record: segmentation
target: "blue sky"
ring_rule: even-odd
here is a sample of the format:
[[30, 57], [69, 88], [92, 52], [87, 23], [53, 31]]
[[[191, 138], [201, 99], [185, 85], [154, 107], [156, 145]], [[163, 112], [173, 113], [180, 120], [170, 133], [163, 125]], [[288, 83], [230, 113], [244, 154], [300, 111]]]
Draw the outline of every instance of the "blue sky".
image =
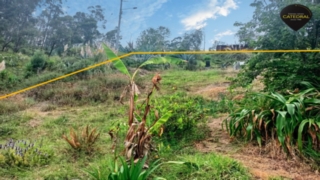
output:
[[[205, 34], [205, 49], [211, 47], [214, 40], [217, 40], [225, 42], [229, 44], [238, 43], [238, 38], [234, 35], [237, 31], [238, 28], [233, 26], [236, 21], [245, 22], [251, 20], [253, 14], [254, 8], [250, 7], [250, 3], [254, 0], [124, 0], [123, 5], [123, 11], [121, 23], [121, 34], [123, 38], [121, 43], [124, 45], [130, 40], [135, 41], [141, 32], [149, 27], [156, 28], [160, 26], [164, 26], [170, 29], [171, 32], [170, 39], [179, 36], [188, 31], [200, 28], [203, 28]], [[69, 0], [63, 5], [66, 12], [71, 15], [78, 11], [86, 11], [87, 7], [90, 6], [101, 5], [105, 10], [105, 15], [107, 20], [106, 27], [107, 27], [106, 32], [113, 29], [117, 26], [120, 4], [120, 0]], [[132, 9], [133, 7], [137, 7], [137, 9]], [[204, 47], [203, 43], [202, 48]]]

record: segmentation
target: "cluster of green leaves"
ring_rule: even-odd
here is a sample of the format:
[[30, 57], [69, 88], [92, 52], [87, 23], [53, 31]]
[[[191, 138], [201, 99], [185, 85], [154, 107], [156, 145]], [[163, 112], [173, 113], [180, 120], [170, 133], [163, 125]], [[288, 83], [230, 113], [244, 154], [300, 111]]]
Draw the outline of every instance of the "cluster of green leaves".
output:
[[278, 141], [285, 151], [290, 154], [293, 155], [297, 149], [301, 152], [305, 150], [312, 151], [319, 156], [320, 150], [320, 136], [319, 132], [320, 124], [320, 98], [319, 100], [320, 93], [317, 89], [311, 86], [311, 84], [304, 82], [309, 88], [296, 94], [283, 95], [278, 93], [259, 93], [247, 94], [247, 97], [240, 103], [239, 107], [230, 114], [228, 119], [225, 120], [225, 125], [230, 135], [244, 137], [250, 140], [256, 139], [260, 146], [272, 140]]
[[281, 53], [274, 55], [263, 53], [259, 53], [253, 56], [248, 62], [245, 68], [238, 74], [236, 78], [231, 79], [233, 87], [239, 86], [246, 87], [259, 75], [263, 75], [263, 82], [265, 85], [265, 91], [282, 91], [288, 89], [303, 88], [300, 83], [302, 81], [308, 81], [316, 84], [320, 82], [319, 63], [319, 59], [320, 57], [318, 53], [304, 53], [306, 54], [298, 53]]
[[[160, 162], [161, 160], [162, 159], [157, 159], [153, 161], [150, 165], [151, 166], [146, 165], [147, 157], [146, 155], [143, 159], [141, 159], [136, 162], [134, 162], [132, 158], [130, 162], [125, 161], [121, 157], [120, 159], [121, 163], [119, 166], [117, 161], [115, 160], [114, 162], [105, 164], [104, 165], [103, 167], [91, 167], [90, 169], [86, 170], [91, 176], [97, 180], [106, 180], [104, 179], [113, 180], [126, 180], [130, 179], [139, 180], [145, 180], [150, 179], [149, 177], [153, 175], [154, 171], [155, 171], [160, 168], [160, 166], [167, 164], [184, 165], [188, 166], [189, 167], [194, 167], [198, 170], [200, 169], [199, 168], [197, 164], [189, 162], [175, 161]], [[162, 180], [166, 180], [165, 178], [159, 177], [154, 177], [154, 179]]]
[[[158, 99], [152, 99], [151, 104], [156, 107], [156, 109], [160, 116], [165, 114], [166, 112], [170, 111], [171, 115], [167, 122], [163, 126], [164, 130], [163, 133], [163, 138], [171, 142], [181, 141], [182, 139], [191, 140], [201, 139], [201, 138], [205, 137], [206, 133], [203, 129], [199, 131], [199, 126], [203, 125], [206, 121], [205, 117], [206, 111], [204, 106], [205, 100], [201, 97], [193, 97], [187, 96], [187, 94], [183, 92], [177, 92], [171, 95], [165, 95]], [[154, 119], [156, 115], [154, 114], [149, 114], [151, 115], [147, 118]]]
[[1, 87], [0, 89], [4, 89], [11, 88], [18, 83], [18, 79], [16, 75], [11, 72], [7, 70], [4, 70], [0, 72], [0, 87]]
[[[300, 49], [319, 49], [320, 47], [318, 42], [320, 23], [319, 19], [320, 9], [320, 3], [316, 1], [303, 0], [298, 2], [301, 4], [309, 7], [313, 14], [312, 18], [310, 20], [306, 25], [296, 32], [291, 29], [279, 18], [280, 11], [285, 7], [296, 2], [297, 1], [289, 0], [284, 1], [280, 0], [256, 0], [250, 4], [255, 10], [251, 20], [249, 22], [245, 23], [236, 22], [234, 25], [240, 28], [236, 35], [239, 37], [240, 41], [244, 42], [253, 48], [257, 48], [263, 50], [277, 50]], [[235, 86], [246, 86], [252, 82], [258, 75], [264, 76], [264, 82], [267, 91], [277, 91], [285, 89], [293, 89], [297, 87], [301, 81], [307, 81], [315, 83], [319, 83], [319, 53], [257, 53], [249, 61], [246, 67], [233, 82]]]
[[0, 72], [0, 90], [4, 90], [9, 89], [21, 82], [21, 78], [24, 74], [25, 70], [25, 64], [27, 64], [30, 60], [28, 59], [31, 59], [27, 56], [21, 54], [5, 53], [1, 53], [0, 56], [0, 61], [5, 61], [5, 63], [6, 69]]

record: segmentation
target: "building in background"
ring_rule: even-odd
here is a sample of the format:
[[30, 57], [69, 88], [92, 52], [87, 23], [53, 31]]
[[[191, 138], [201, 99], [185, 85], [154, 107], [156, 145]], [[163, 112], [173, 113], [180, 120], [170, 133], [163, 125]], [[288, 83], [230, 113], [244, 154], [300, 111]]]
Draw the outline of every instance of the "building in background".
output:
[[216, 47], [216, 51], [220, 51], [233, 50], [251, 50], [253, 49], [249, 49], [248, 45], [246, 44], [234, 44], [232, 45], [217, 45]]

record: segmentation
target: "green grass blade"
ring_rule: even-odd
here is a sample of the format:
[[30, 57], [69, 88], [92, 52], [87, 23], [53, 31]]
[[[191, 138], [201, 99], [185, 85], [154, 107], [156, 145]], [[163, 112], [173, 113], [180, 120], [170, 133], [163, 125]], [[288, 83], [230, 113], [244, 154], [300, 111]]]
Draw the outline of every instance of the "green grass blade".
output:
[[275, 111], [278, 113], [276, 119], [276, 126], [278, 138], [282, 146], [283, 145], [284, 147], [284, 142], [285, 136], [283, 130], [285, 128], [286, 122], [286, 116], [287, 112], [283, 111]]
[[122, 177], [126, 179], [129, 179], [130, 177], [129, 171], [130, 173], [129, 168], [127, 162], [125, 162], [121, 157], [120, 159], [122, 164], [123, 170], [122, 174], [124, 175]]
[[280, 102], [284, 104], [285, 104], [287, 100], [286, 100], [284, 96], [280, 94], [275, 92], [276, 93], [271, 93], [272, 95], [273, 96]]
[[293, 104], [286, 104], [287, 109], [288, 113], [292, 116], [290, 117], [294, 117], [295, 111], [295, 105]]
[[161, 160], [159, 159], [157, 160], [151, 164], [147, 171], [145, 171], [145, 172], [141, 177], [143, 180], [148, 178], [150, 174], [154, 171], [160, 166], [163, 164], [159, 163], [161, 164], [157, 163]]
[[[119, 59], [112, 62], [116, 69], [123, 73], [124, 74], [129, 76], [130, 78], [131, 76], [127, 68], [124, 64], [120, 58], [118, 58]], [[117, 55], [107, 46], [104, 43], [103, 45], [104, 49], [106, 54], [109, 59], [117, 58]]]
[[254, 129], [254, 130], [258, 144], [259, 144], [259, 147], [263, 146], [262, 145], [262, 140], [260, 132], [256, 129]]
[[304, 85], [308, 88], [315, 88], [311, 83], [306, 81], [303, 81], [299, 83], [303, 85]]
[[311, 99], [307, 99], [303, 102], [306, 104], [314, 104], [319, 105], [320, 103], [320, 99], [317, 99], [313, 98]]
[[247, 133], [247, 140], [251, 139], [252, 138], [251, 135], [253, 128], [253, 127], [252, 123], [249, 123], [246, 129]]
[[134, 168], [135, 166], [133, 158], [132, 157], [130, 161], [131, 167], [130, 165], [129, 172], [130, 176], [133, 174], [135, 169]]
[[309, 122], [309, 119], [306, 119], [302, 121], [299, 126], [298, 133], [298, 147], [301, 152], [302, 149], [302, 136], [305, 125]]
[[264, 97], [270, 99], [275, 100], [273, 101], [279, 102], [283, 104], [286, 102], [284, 100], [284, 102], [276, 97], [275, 96], [262, 93], [251, 93], [251, 94]]
[[300, 96], [303, 96], [309, 93], [310, 92], [314, 91], [316, 89], [312, 88], [308, 88], [310, 89], [307, 89], [299, 93]]
[[138, 179], [140, 175], [143, 171], [142, 172], [143, 168], [143, 167], [146, 161], [147, 157], [146, 155], [144, 158], [139, 160], [136, 164], [130, 166], [133, 166], [134, 169], [132, 175], [131, 173], [130, 179]]

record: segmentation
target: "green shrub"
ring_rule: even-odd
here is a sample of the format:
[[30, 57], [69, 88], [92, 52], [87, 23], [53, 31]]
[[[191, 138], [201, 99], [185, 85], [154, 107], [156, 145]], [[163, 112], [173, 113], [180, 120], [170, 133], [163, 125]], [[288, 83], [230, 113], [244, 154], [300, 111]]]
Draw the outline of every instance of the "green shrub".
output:
[[47, 58], [46, 64], [47, 64], [46, 66], [48, 70], [53, 71], [60, 70], [59, 67], [60, 63], [62, 63], [61, 60], [62, 59], [58, 56], [51, 56], [51, 58], [50, 56], [48, 60]]
[[[205, 129], [205, 126], [199, 126], [206, 122], [205, 116], [204, 99], [201, 97], [193, 97], [187, 96], [187, 94], [182, 92], [178, 92], [172, 95], [167, 95], [162, 97], [158, 99], [152, 100], [154, 106], [158, 111], [160, 116], [164, 114], [169, 111], [172, 111], [172, 115], [169, 119], [164, 125], [164, 130], [163, 134], [164, 138], [171, 142], [181, 141], [182, 139], [191, 140], [197, 140], [205, 137], [207, 132], [206, 129], [199, 130], [200, 127]], [[151, 114], [150, 119], [155, 118], [155, 114]]]
[[34, 73], [38, 73], [42, 71], [46, 68], [47, 62], [46, 64], [47, 59], [46, 55], [42, 52], [41, 51], [37, 51], [32, 57], [30, 62], [26, 67], [26, 71], [30, 73], [26, 73], [26, 77], [29, 77], [31, 75], [30, 72]]
[[284, 91], [288, 89], [302, 88], [300, 81], [307, 81], [311, 82], [315, 84], [319, 84], [320, 80], [319, 62], [320, 58], [319, 54], [311, 53], [303, 54], [305, 53], [258, 53], [251, 57], [249, 61], [236, 77], [231, 79], [232, 81], [233, 87], [245, 87], [248, 85], [259, 75], [263, 76], [263, 82], [265, 86], [265, 91]]
[[19, 83], [20, 81], [20, 79], [14, 74], [7, 70], [4, 70], [0, 72], [0, 91], [6, 90], [13, 87]]

